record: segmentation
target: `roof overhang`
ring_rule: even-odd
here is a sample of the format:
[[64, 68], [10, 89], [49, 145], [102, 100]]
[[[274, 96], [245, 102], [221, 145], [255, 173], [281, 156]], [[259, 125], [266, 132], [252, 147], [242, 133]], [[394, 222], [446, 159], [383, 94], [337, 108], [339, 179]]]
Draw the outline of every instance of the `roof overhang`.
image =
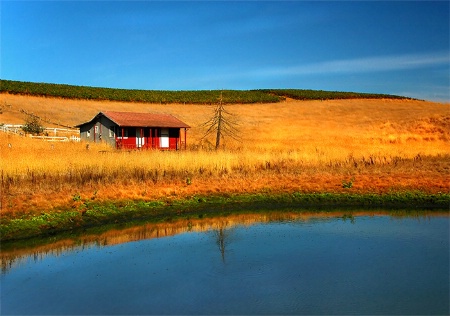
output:
[[113, 122], [118, 126], [123, 127], [145, 127], [174, 128], [189, 128], [191, 127], [174, 116], [169, 114], [145, 113], [130, 112], [126, 112], [104, 111], [105, 112], [100, 112], [89, 121], [87, 122], [76, 125], [75, 127], [80, 127], [87, 124], [91, 123], [100, 117], [103, 116], [107, 118]]

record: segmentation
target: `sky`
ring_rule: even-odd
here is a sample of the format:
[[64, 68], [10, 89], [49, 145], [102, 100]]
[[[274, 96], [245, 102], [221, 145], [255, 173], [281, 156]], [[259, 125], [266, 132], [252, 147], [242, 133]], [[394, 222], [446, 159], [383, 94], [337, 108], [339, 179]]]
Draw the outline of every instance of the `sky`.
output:
[[1, 0], [1, 44], [0, 69], [1, 79], [115, 88], [157, 90], [192, 90], [289, 88], [393, 94], [433, 101], [450, 102], [450, 68], [449, 1], [257, 1], [15, 1]]

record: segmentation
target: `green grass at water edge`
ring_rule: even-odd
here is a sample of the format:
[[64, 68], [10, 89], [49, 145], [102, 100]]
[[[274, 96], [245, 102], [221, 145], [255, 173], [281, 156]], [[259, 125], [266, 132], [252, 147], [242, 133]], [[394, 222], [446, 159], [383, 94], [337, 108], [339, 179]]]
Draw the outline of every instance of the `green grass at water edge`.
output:
[[86, 200], [76, 211], [72, 209], [41, 213], [40, 215], [24, 215], [20, 218], [2, 219], [0, 227], [0, 235], [2, 241], [48, 235], [53, 235], [68, 231], [72, 231], [94, 227], [100, 227], [104, 225], [141, 221], [161, 222], [190, 217], [198, 218], [222, 215], [239, 212], [253, 212], [261, 210], [302, 209], [306, 211], [318, 211], [349, 210], [361, 207], [371, 209], [407, 209], [412, 211], [420, 209], [434, 209], [449, 210], [450, 200], [450, 194], [427, 194], [420, 192], [396, 192], [381, 195], [375, 194], [362, 194], [312, 193], [306, 194], [298, 192], [290, 194], [269, 194], [263, 193], [253, 194], [203, 196], [194, 196], [189, 198], [176, 200], [142, 201], [122, 201], [98, 202]]

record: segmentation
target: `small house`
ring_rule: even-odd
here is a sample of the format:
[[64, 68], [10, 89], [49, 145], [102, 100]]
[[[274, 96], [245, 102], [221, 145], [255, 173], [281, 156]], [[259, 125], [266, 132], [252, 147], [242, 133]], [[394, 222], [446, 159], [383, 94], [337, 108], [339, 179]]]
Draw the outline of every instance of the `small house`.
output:
[[94, 118], [87, 122], [75, 126], [80, 128], [80, 136], [81, 140], [93, 142], [105, 142], [113, 146], [118, 149], [148, 149], [177, 150], [182, 148], [186, 149], [186, 137], [189, 126], [172, 115], [165, 114], [145, 113], [126, 112], [104, 111], [97, 114]]

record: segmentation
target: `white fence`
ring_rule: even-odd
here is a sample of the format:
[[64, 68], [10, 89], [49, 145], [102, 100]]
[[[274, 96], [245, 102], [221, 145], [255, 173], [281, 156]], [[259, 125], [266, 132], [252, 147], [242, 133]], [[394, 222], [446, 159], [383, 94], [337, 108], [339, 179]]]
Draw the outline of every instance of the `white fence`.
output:
[[[41, 139], [47, 141], [59, 141], [66, 142], [70, 141], [75, 142], [80, 142], [80, 137], [74, 135], [79, 135], [79, 130], [75, 129], [55, 128], [44, 128], [44, 132], [45, 136], [31, 136], [31, 138], [36, 139]], [[0, 125], [0, 131], [17, 134], [22, 136], [26, 136], [22, 129], [23, 125], [8, 124]]]
[[47, 141], [58, 141], [67, 142], [69, 141], [78, 142], [81, 140], [80, 137], [73, 136], [67, 137], [48, 136], [31, 136], [32, 139], [41, 139]]
[[51, 132], [54, 136], [64, 134], [79, 134], [79, 130], [75, 129], [57, 128], [44, 128], [44, 133], [50, 135]]
[[24, 134], [22, 130], [22, 125], [4, 124], [5, 125], [0, 125], [0, 130], [4, 132], [12, 133], [17, 134]]

